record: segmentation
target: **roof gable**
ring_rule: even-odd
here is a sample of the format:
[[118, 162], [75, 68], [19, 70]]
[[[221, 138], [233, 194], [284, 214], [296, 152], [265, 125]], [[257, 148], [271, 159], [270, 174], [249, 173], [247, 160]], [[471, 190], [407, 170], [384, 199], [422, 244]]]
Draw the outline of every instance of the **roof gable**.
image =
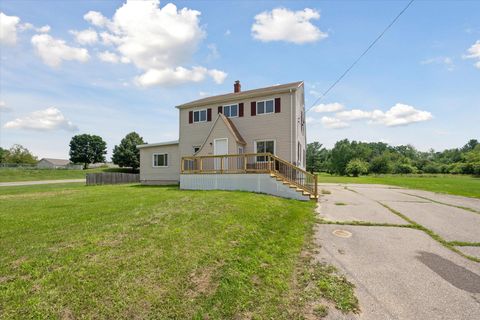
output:
[[194, 154], [196, 154], [200, 153], [203, 149], [205, 145], [218, 126], [225, 126], [227, 130], [234, 139], [235, 139], [236, 143], [243, 145], [247, 145], [245, 141], [232, 121], [224, 115], [220, 113], [213, 124], [209, 132], [197, 153]]

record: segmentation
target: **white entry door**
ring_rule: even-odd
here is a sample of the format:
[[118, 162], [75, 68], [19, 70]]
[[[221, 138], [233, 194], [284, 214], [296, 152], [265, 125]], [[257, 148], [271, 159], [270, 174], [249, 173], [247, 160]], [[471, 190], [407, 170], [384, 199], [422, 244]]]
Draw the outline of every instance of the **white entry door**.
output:
[[[222, 138], [220, 139], [215, 139], [214, 142], [214, 155], [223, 155], [228, 154], [228, 138]], [[215, 161], [215, 170], [228, 169], [228, 162], [227, 158], [216, 158]], [[223, 161], [223, 167], [221, 162], [221, 161]]]

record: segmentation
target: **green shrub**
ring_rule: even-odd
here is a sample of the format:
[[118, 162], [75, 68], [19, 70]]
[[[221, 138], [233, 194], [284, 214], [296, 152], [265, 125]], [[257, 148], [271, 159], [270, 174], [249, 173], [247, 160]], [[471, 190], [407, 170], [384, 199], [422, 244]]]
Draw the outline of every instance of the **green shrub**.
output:
[[379, 174], [383, 174], [390, 173], [392, 169], [391, 162], [391, 161], [388, 156], [384, 155], [379, 155], [381, 156], [377, 156], [371, 160], [370, 169], [369, 167], [369, 172]]
[[367, 174], [368, 172], [368, 163], [360, 159], [353, 159], [348, 162], [348, 163], [346, 167], [346, 173], [355, 177], [357, 177], [360, 175]]
[[400, 174], [406, 174], [415, 173], [417, 172], [417, 168], [408, 163], [397, 163], [394, 165], [393, 172], [393, 173]]

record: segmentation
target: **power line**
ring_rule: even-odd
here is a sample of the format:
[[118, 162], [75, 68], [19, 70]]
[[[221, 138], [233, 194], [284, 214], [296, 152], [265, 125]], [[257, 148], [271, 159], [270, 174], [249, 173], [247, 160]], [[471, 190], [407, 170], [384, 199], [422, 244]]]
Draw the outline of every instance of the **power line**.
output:
[[415, 0], [411, 0], [403, 9], [380, 34], [362, 53], [341, 75], [322, 95], [318, 98], [306, 112], [307, 113], [333, 89], [349, 72], [362, 58], [383, 36], [396, 22], [400, 17], [411, 5]]

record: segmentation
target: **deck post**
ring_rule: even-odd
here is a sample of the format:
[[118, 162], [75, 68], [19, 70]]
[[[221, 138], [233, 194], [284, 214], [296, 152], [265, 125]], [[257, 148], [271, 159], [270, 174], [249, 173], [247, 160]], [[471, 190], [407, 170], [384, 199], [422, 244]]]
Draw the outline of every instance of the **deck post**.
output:
[[202, 174], [203, 170], [203, 158], [200, 158], [200, 171]]
[[244, 170], [246, 174], [247, 172], [247, 163], [248, 159], [246, 154], [244, 157]]
[[220, 159], [220, 172], [223, 173], [223, 156], [221, 156]]
[[181, 173], [184, 173], [184, 159], [182, 156], [181, 163]]
[[316, 198], [317, 196], [318, 198], [318, 177], [315, 173], [314, 178], [315, 187], [314, 185], [315, 194], [314, 192]]

